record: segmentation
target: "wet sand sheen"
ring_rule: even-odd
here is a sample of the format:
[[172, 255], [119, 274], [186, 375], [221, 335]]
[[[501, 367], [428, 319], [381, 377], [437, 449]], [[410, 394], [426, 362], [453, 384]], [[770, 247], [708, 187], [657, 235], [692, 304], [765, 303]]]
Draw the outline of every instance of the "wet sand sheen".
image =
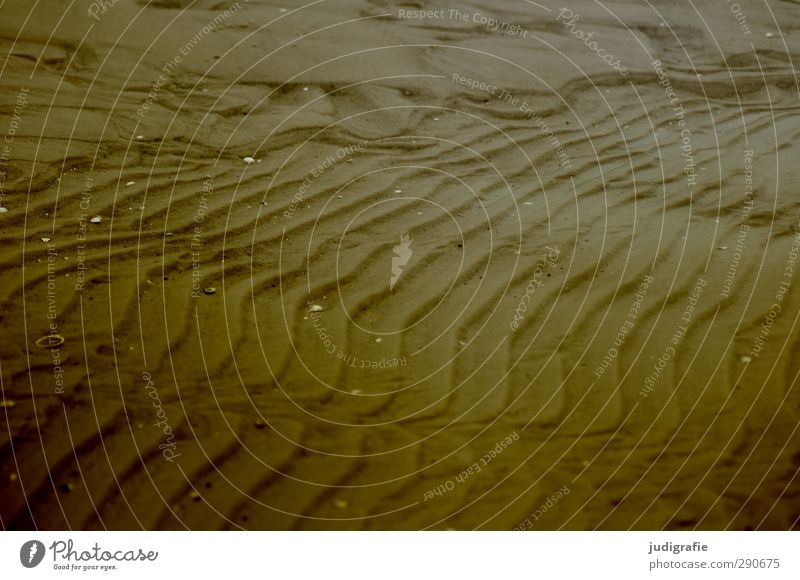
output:
[[305, 8], [268, 2], [121, 1], [103, 10], [45, 0], [34, 9], [17, 1], [3, 8], [2, 182], [2, 356], [3, 446], [0, 455], [0, 522], [8, 529], [794, 529], [800, 516], [797, 373], [797, 261], [800, 227], [793, 161], [798, 143], [795, 12], [788, 3], [770, 3], [769, 10], [707, 2], [438, 3], [324, 2]]

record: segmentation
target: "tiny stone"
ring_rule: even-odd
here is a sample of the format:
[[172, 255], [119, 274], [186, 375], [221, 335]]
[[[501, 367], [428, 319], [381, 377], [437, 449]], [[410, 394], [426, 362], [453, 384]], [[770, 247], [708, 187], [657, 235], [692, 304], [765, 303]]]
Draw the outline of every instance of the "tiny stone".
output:
[[136, 139], [140, 140], [144, 138], [142, 135], [138, 135], [137, 134]]
[[766, 38], [773, 38], [775, 37], [774, 33], [770, 32], [767, 32], [765, 35]]
[[201, 498], [199, 493], [193, 490], [189, 493], [189, 497], [194, 501], [200, 501]]
[[253, 157], [247, 156], [248, 157], [244, 157], [243, 160], [246, 164], [251, 164], [255, 162], [256, 161]]
[[8, 208], [4, 207], [0, 207], [0, 213], [6, 213], [8, 212]]
[[63, 493], [67, 493], [71, 492], [74, 488], [73, 484], [69, 483], [65, 483], [60, 486], [60, 488]]
[[51, 239], [47, 237], [42, 237], [41, 240], [42, 242], [47, 243], [51, 241]]
[[12, 400], [11, 400], [4, 399], [0, 400], [0, 407], [5, 408], [10, 408], [15, 406], [16, 402]]
[[354, 395], [358, 395], [362, 393], [363, 392], [359, 389], [354, 389], [349, 392]]
[[126, 186], [130, 186], [135, 184], [135, 182], [134, 181], [130, 181], [126, 183]]
[[208, 295], [211, 295], [216, 293], [216, 288], [212, 287], [209, 287], [204, 289], [204, 293]]
[[260, 420], [256, 420], [254, 424], [257, 429], [263, 429], [266, 427], [266, 423], [263, 421], [259, 419]]
[[9, 476], [9, 481], [13, 482], [16, 481], [17, 481], [18, 477], [17, 473], [11, 473]]
[[334, 506], [340, 509], [344, 509], [348, 507], [349, 503], [344, 500], [338, 499], [334, 501]]
[[741, 358], [740, 356], [740, 361], [745, 364], [750, 363], [752, 359], [751, 358], [750, 356], [742, 356]]
[[728, 248], [728, 246], [726, 246], [722, 245], [724, 246], [719, 246], [718, 249], [723, 250], [727, 250]]
[[322, 306], [314, 304], [309, 307], [309, 311], [312, 312], [320, 312], [324, 310], [324, 309]]
[[91, 223], [98, 224], [102, 222], [102, 217], [98, 216], [96, 216], [90, 219], [90, 221]]

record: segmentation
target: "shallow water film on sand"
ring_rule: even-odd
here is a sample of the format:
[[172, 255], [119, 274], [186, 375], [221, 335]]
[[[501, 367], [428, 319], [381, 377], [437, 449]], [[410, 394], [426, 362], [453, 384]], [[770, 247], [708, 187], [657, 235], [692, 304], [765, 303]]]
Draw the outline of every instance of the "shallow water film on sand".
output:
[[384, 0], [0, 0], [0, 317], [0, 525], [7, 530], [423, 530], [788, 530], [800, 527], [800, 324], [800, 78], [800, 6], [784, 0], [494, 0], [405, 2]]

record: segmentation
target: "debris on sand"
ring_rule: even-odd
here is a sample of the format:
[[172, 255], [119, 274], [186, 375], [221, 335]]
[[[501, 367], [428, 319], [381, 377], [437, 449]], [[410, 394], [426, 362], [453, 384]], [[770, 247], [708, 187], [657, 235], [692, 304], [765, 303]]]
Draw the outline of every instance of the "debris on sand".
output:
[[96, 216], [92, 218], [89, 221], [94, 224], [98, 224], [102, 222], [102, 217], [100, 216]]
[[205, 294], [210, 295], [211, 295], [215, 294], [217, 290], [216, 289], [215, 287], [208, 287], [203, 290]]
[[324, 311], [324, 307], [320, 305], [316, 304], [312, 304], [309, 308], [309, 312], [320, 312]]
[[41, 337], [35, 341], [35, 345], [40, 348], [54, 348], [64, 344], [65, 340], [63, 336], [56, 334], [48, 334]]
[[249, 165], [255, 163], [256, 161], [253, 157], [249, 156], [245, 157], [244, 156], [243, 160], [245, 163]]

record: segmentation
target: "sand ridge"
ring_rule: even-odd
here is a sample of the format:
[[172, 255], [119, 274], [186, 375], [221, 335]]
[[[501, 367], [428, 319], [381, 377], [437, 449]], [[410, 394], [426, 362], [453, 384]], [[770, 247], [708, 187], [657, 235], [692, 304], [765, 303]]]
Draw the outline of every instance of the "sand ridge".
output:
[[[135, 0], [71, 5], [45, 0], [34, 5], [12, 1], [3, 8], [1, 195], [0, 297], [5, 334], [1, 344], [0, 523], [6, 529], [794, 529], [798, 524], [797, 330], [800, 215], [793, 164], [798, 141], [797, 12], [790, 3], [660, 2], [449, 2], [321, 1], [300, 5], [270, 1]], [[42, 348], [35, 341], [46, 336], [64, 337], [59, 345]]]

